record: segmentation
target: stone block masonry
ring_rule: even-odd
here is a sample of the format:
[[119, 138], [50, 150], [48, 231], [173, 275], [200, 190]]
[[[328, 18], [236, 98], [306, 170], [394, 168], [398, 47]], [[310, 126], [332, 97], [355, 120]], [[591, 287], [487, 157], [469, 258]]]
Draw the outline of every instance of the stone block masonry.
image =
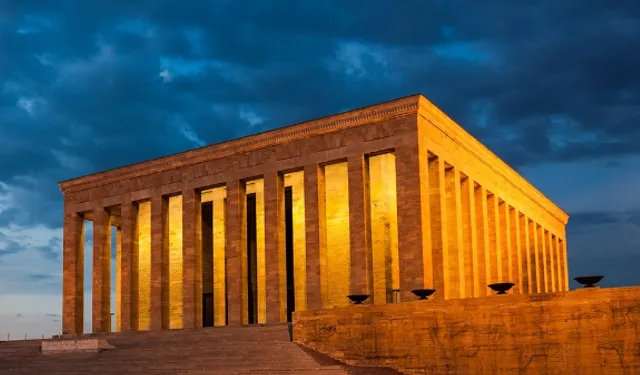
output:
[[640, 374], [640, 343], [637, 339], [640, 334], [640, 287], [604, 289], [580, 289], [575, 291], [530, 295], [494, 295], [482, 298], [441, 301], [431, 300], [396, 304], [351, 306], [337, 309], [299, 312], [294, 313], [293, 338], [295, 342], [350, 364], [365, 366], [387, 366], [408, 374], [609, 374]]

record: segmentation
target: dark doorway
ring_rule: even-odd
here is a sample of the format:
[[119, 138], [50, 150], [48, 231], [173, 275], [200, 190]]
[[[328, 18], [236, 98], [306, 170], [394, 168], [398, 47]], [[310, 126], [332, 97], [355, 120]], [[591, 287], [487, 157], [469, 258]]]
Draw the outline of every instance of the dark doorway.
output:
[[203, 293], [203, 327], [214, 327], [214, 318], [213, 314], [214, 312], [214, 308], [213, 293]]
[[[212, 202], [204, 202], [201, 207], [201, 233], [202, 255], [202, 274], [203, 312], [202, 321], [204, 327], [213, 326], [213, 311], [214, 307], [213, 302], [213, 206]], [[211, 299], [210, 306], [207, 307], [205, 298], [209, 295]]]
[[247, 215], [246, 219], [247, 237], [247, 275], [248, 297], [248, 323], [253, 324], [257, 323], [257, 232], [256, 197], [255, 193], [247, 194], [246, 203], [246, 211]]
[[286, 259], [286, 269], [287, 303], [287, 321], [292, 322], [292, 313], [295, 309], [294, 269], [294, 258], [293, 215], [293, 204], [292, 187], [285, 187], [285, 237]]

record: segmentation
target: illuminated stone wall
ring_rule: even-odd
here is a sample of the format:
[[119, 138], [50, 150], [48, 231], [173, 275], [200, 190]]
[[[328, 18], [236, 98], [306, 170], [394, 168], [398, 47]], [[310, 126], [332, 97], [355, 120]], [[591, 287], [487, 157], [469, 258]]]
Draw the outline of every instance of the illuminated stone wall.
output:
[[[257, 247], [256, 251], [257, 259], [257, 313], [258, 323], [266, 323], [266, 278], [265, 255], [265, 232], [264, 199], [264, 179], [259, 179], [246, 182], [246, 194], [250, 194], [255, 193], [256, 199], [256, 237]], [[243, 263], [245, 268], [243, 275], [245, 281], [247, 276], [246, 269], [246, 253], [247, 249], [243, 249], [245, 254]], [[247, 288], [244, 286], [244, 303], [247, 304]], [[246, 218], [246, 214], [243, 216]]]
[[292, 188], [293, 235], [294, 279], [295, 301], [295, 307], [296, 311], [301, 311], [306, 310], [306, 267], [307, 263], [306, 256], [305, 202], [304, 187], [304, 171], [299, 171], [290, 173], [284, 175], [284, 186]]
[[213, 281], [214, 315], [214, 326], [222, 326], [226, 325], [226, 283], [225, 260], [225, 246], [226, 242], [225, 231], [225, 211], [226, 189], [224, 186], [202, 191], [202, 203], [209, 202], [213, 202]]
[[640, 287], [619, 288], [595, 288], [541, 295], [508, 295], [440, 301], [433, 300], [381, 305], [351, 306], [339, 309], [298, 312], [294, 313], [293, 341], [350, 364], [391, 367], [405, 374], [529, 374], [640, 374], [640, 353], [638, 346], [640, 311]]
[[138, 273], [139, 277], [138, 282], [139, 290], [138, 294], [139, 298], [138, 305], [139, 312], [138, 313], [139, 320], [138, 325], [138, 330], [149, 330], [151, 323], [151, 201], [139, 202], [138, 209], [137, 223], [138, 255]]
[[371, 231], [372, 262], [373, 268], [373, 302], [377, 304], [391, 302], [392, 295], [388, 290], [399, 289], [398, 236], [395, 155], [391, 152], [379, 155], [368, 157]]
[[323, 304], [326, 308], [348, 305], [349, 301], [346, 296], [350, 294], [350, 240], [349, 217], [348, 173], [347, 162], [324, 165], [325, 199], [325, 232], [326, 244], [321, 252], [321, 281], [324, 285]]
[[182, 195], [169, 197], [168, 212], [169, 238], [169, 301], [170, 329], [182, 328], [183, 304], [183, 257], [182, 250], [183, 246], [182, 215]]

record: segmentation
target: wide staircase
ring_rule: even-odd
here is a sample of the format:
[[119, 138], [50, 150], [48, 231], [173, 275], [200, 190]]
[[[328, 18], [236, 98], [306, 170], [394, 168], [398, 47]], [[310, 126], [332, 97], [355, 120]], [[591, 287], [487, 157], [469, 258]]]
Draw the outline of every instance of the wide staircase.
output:
[[230, 375], [251, 374], [333, 374], [372, 375], [399, 374], [391, 369], [350, 367], [291, 342], [289, 325], [279, 325], [208, 328], [193, 330], [177, 330], [153, 332], [126, 332], [94, 337], [105, 338], [114, 349], [97, 353], [76, 353], [41, 355], [40, 350], [40, 340], [0, 342], [0, 374], [138, 374], [226, 374]]

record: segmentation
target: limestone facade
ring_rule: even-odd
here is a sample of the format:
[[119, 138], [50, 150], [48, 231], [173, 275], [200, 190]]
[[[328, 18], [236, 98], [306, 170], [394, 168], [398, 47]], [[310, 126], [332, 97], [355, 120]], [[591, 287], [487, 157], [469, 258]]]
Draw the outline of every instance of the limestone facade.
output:
[[[83, 333], [84, 262], [92, 261], [92, 331], [163, 329], [287, 321], [291, 312], [343, 306], [348, 303], [347, 294], [370, 294], [369, 303], [384, 304], [394, 299], [391, 289], [399, 289], [399, 301], [414, 300], [411, 289], [436, 288], [435, 299], [453, 299], [486, 296], [489, 282], [514, 281], [514, 294], [530, 294], [568, 290], [565, 230], [568, 216], [543, 195], [420, 94], [252, 136], [62, 182], [59, 186], [64, 196], [63, 333]], [[87, 260], [84, 250], [85, 221], [93, 221], [93, 257]], [[116, 291], [111, 291], [111, 231], [116, 233]], [[110, 327], [111, 292], [116, 293], [116, 327]]]

